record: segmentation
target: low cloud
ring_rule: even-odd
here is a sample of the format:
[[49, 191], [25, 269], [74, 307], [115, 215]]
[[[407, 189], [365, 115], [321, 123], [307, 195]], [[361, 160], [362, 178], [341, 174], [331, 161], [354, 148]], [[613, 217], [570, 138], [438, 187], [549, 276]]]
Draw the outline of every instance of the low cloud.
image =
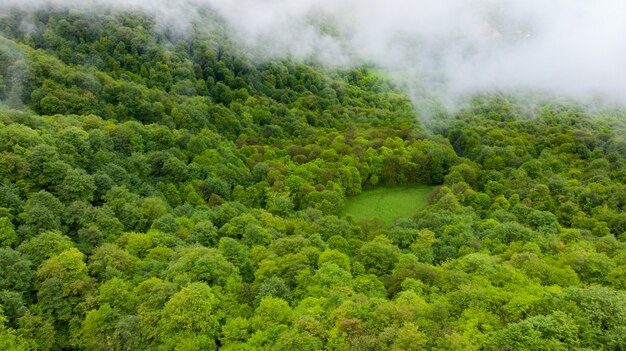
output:
[[390, 71], [405, 86], [415, 99], [438, 98], [444, 101], [454, 101], [468, 95], [484, 91], [531, 91], [586, 100], [599, 99], [607, 102], [626, 104], [626, 2], [619, 0], [474, 0], [368, 0], [190, 0], [184, 1], [144, 0], [99, 0], [79, 1], [57, 0], [5, 0], [4, 6], [30, 7], [61, 6], [85, 10], [106, 7], [141, 10], [150, 13], [162, 23], [184, 29], [197, 18], [198, 8], [212, 8], [225, 20], [229, 27], [261, 57], [278, 57], [315, 58], [332, 65], [371, 64]]

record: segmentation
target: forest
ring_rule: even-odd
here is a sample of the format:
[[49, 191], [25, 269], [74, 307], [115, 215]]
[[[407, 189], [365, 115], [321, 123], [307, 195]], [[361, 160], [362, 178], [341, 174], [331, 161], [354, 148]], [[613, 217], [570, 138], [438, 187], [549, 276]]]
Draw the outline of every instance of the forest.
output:
[[[0, 14], [0, 350], [509, 350], [626, 350], [626, 109], [597, 108], [572, 101], [546, 100], [531, 104], [521, 97], [494, 92], [477, 95], [457, 112], [441, 114], [439, 123], [425, 126], [406, 93], [368, 65], [331, 68], [314, 61], [290, 59], [257, 60], [213, 17], [210, 30], [198, 28], [185, 36], [160, 28], [153, 18], [133, 11], [89, 13], [59, 9], [6, 11]], [[371, 188], [414, 186], [433, 186], [426, 205], [407, 217], [386, 221], [374, 218], [356, 220], [345, 212], [345, 202]]]

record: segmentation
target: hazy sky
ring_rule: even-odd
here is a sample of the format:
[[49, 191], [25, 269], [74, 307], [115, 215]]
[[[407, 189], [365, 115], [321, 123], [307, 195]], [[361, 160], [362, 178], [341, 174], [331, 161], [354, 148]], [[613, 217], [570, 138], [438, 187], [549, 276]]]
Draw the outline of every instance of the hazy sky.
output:
[[580, 98], [599, 98], [626, 104], [626, 0], [325, 0], [80, 0], [3, 0], [4, 4], [35, 7], [50, 3], [72, 7], [89, 8], [108, 6], [141, 8], [155, 15], [164, 23], [185, 28], [198, 6], [211, 6], [219, 12], [236, 32], [254, 48], [264, 55], [305, 57], [316, 56], [328, 64], [372, 63], [397, 73], [415, 95], [426, 94], [449, 98], [484, 90], [536, 90]]

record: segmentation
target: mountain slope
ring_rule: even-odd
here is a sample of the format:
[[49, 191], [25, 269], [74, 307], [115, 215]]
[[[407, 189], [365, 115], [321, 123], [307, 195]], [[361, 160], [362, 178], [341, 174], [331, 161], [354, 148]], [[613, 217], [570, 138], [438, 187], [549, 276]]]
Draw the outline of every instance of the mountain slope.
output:
[[[28, 350], [299, 350], [626, 349], [626, 279], [626, 130], [623, 110], [595, 110], [570, 103], [548, 102], [534, 108], [518, 97], [489, 94], [478, 96], [434, 131], [422, 127], [408, 97], [367, 67], [329, 68], [315, 63], [289, 60], [257, 60], [209, 14], [203, 29], [182, 36], [162, 28], [144, 14], [115, 12], [91, 14], [65, 10], [28, 12], [12, 11], [0, 15], [0, 212], [0, 343], [3, 349]], [[389, 186], [424, 184], [439, 186], [427, 205], [412, 216], [387, 225], [374, 219], [357, 222], [343, 215], [344, 200], [382, 183]]]

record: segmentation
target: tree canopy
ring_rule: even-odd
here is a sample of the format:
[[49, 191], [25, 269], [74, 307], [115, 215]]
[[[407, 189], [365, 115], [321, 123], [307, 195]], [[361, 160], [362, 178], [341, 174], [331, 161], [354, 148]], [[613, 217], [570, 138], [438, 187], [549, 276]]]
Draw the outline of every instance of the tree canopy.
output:
[[[478, 96], [431, 128], [423, 127], [408, 97], [371, 67], [329, 68], [313, 62], [288, 59], [257, 61], [211, 16], [211, 30], [195, 30], [181, 38], [158, 26], [150, 17], [133, 12], [89, 13], [51, 8], [42, 11], [0, 13], [0, 297], [0, 350], [517, 350], [626, 349], [626, 111], [619, 109], [594, 109], [571, 102], [542, 101], [532, 106], [521, 98], [493, 93]], [[436, 187], [425, 207], [390, 224], [374, 220], [356, 221], [344, 213], [344, 200], [374, 186], [408, 186], [425, 183]]]

